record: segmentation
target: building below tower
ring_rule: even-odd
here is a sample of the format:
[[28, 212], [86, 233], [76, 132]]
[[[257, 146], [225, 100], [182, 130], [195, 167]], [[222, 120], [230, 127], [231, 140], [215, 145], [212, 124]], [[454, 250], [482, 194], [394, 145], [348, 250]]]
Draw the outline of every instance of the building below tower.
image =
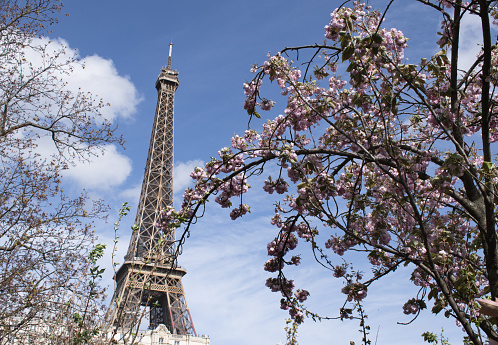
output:
[[124, 336], [118, 333], [114, 335], [115, 342], [112, 344], [127, 344], [132, 343], [138, 345], [210, 345], [210, 338], [206, 335], [196, 336], [188, 334], [178, 335], [180, 334], [172, 334], [164, 324], [160, 324], [155, 330], [139, 330], [136, 335], [135, 339], [129, 339], [130, 335], [122, 337]]
[[[12, 330], [8, 327], [4, 329], [0, 329], [0, 345], [64, 345], [73, 344], [76, 334], [79, 330], [76, 324], [70, 324], [62, 323], [58, 320], [35, 318], [18, 327], [21, 318], [11, 317]], [[172, 334], [164, 324], [160, 324], [154, 330], [139, 330], [136, 335], [115, 333], [113, 328], [107, 332], [96, 334], [88, 340], [88, 344], [101, 345], [206, 345], [210, 345], [210, 341], [209, 336], [205, 335], [196, 336], [189, 334]]]

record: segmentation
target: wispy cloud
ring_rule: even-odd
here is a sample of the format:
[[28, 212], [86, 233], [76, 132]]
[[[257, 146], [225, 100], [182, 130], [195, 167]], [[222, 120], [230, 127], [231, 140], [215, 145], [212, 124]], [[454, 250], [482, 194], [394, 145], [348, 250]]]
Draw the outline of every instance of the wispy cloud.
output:
[[[276, 329], [284, 329], [285, 312], [278, 310], [279, 296], [270, 292], [264, 285], [267, 275], [262, 268], [265, 261], [266, 243], [271, 235], [265, 226], [268, 222], [266, 218], [251, 219], [251, 222], [229, 222], [221, 210], [211, 209], [209, 215], [193, 228], [191, 237], [188, 241], [184, 253], [180, 258], [180, 264], [187, 268], [188, 273], [184, 280], [184, 284], [194, 323], [199, 333], [208, 333], [214, 342], [226, 343], [234, 341], [233, 332], [235, 328], [240, 336], [247, 335], [247, 342], [243, 339], [242, 343], [252, 343], [271, 344], [285, 339], [283, 331], [280, 338], [271, 339], [270, 333]], [[253, 332], [256, 326], [259, 332]]]
[[140, 182], [135, 184], [130, 187], [123, 190], [119, 193], [119, 197], [123, 198], [122, 199], [130, 204], [136, 205], [136, 203], [138, 203], [140, 195], [142, 184], [141, 180]]
[[[267, 207], [267, 212], [261, 211], [235, 221], [229, 221], [228, 211], [213, 204], [207, 206], [206, 215], [193, 226], [182, 255], [179, 260], [189, 273], [183, 279], [187, 299], [197, 332], [210, 334], [212, 343], [237, 343], [247, 345], [255, 343], [268, 344], [285, 343], [285, 320], [289, 317], [287, 312], [279, 309], [280, 294], [271, 292], [265, 285], [266, 279], [272, 275], [263, 270], [263, 264], [268, 259], [266, 245], [279, 231], [270, 224], [271, 200], [263, 200], [264, 193], [259, 193], [255, 190], [254, 200], [258, 200], [261, 208]], [[410, 321], [410, 317], [402, 314], [402, 304], [417, 294], [418, 289], [409, 281], [410, 269], [405, 268], [372, 285], [365, 301], [365, 308], [368, 318], [366, 322], [371, 328], [369, 337], [373, 344], [378, 336], [377, 344], [423, 344], [421, 334], [426, 331], [439, 333], [442, 328], [451, 329], [455, 326], [452, 321], [433, 316], [426, 310], [421, 318], [408, 327], [397, 323]], [[306, 304], [310, 310], [329, 317], [337, 317], [346, 297], [341, 291], [344, 281], [333, 277], [331, 272], [316, 263], [308, 244], [302, 242], [295, 252], [303, 255], [302, 264], [298, 267], [285, 270], [289, 278], [295, 280], [296, 286], [309, 290], [311, 294]], [[324, 320], [319, 323], [307, 318], [299, 330], [299, 343], [304, 344], [348, 344], [351, 340], [361, 344], [359, 320]], [[361, 254], [352, 253], [353, 257], [345, 257], [346, 260], [356, 262], [355, 269], [361, 270], [367, 275], [371, 275], [367, 259]], [[325, 228], [319, 241], [323, 242], [329, 230]], [[343, 258], [329, 253], [339, 265]], [[461, 339], [450, 335], [451, 343], [458, 343]]]

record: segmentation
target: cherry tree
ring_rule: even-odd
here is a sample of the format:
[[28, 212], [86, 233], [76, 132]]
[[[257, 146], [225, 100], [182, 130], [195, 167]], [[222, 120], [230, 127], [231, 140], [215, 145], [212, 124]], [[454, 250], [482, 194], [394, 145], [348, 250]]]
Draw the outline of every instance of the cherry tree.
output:
[[[92, 225], [92, 221], [106, 216], [107, 206], [98, 200], [91, 201], [86, 194], [70, 195], [61, 188], [61, 176], [68, 167], [101, 152], [105, 144], [122, 143], [122, 139], [115, 135], [115, 127], [101, 115], [102, 102], [88, 93], [70, 91], [65, 76], [70, 75], [78, 62], [74, 54], [52, 44], [44, 37], [60, 13], [61, 5], [58, 0], [7, 0], [0, 3], [0, 342], [4, 343], [34, 320], [39, 319], [66, 325], [66, 331], [72, 327], [81, 336], [74, 343], [80, 342], [84, 329], [93, 315], [98, 315], [103, 291], [98, 285], [99, 278], [95, 263], [96, 254], [91, 249], [95, 240]], [[76, 313], [82, 318], [73, 320]]]
[[[498, 20], [498, 1], [418, 0], [421, 6], [428, 6], [441, 21], [439, 39], [434, 45], [438, 52], [415, 63], [406, 62], [409, 41], [400, 29], [382, 27], [395, 0], [390, 0], [382, 12], [358, 1], [349, 1], [332, 12], [330, 21], [325, 27], [325, 43], [284, 49], [253, 68], [254, 78], [243, 85], [246, 97], [244, 107], [253, 121], [264, 112], [277, 109], [275, 101], [264, 97], [263, 84], [278, 87], [286, 101], [283, 113], [268, 121], [259, 130], [249, 129], [241, 136], [233, 136], [231, 146], [219, 150], [219, 157], [192, 171], [195, 187], [186, 189], [181, 210], [165, 209], [162, 224], [165, 230], [184, 226], [183, 242], [193, 224], [202, 215], [207, 201], [212, 198], [223, 208], [230, 208], [232, 220], [246, 215], [251, 209], [243, 200], [251, 179], [267, 170], [274, 172], [264, 183], [263, 191], [275, 197], [275, 213], [271, 220], [277, 231], [275, 239], [268, 244], [269, 259], [264, 269], [276, 275], [266, 282], [271, 290], [282, 294], [281, 306], [298, 325], [307, 317], [320, 317], [306, 308], [307, 291], [294, 286], [294, 281], [285, 275], [286, 267], [300, 264], [300, 256], [293, 254], [299, 243], [308, 243], [320, 263], [346, 282], [342, 290], [346, 301], [338, 316], [343, 319], [362, 316], [361, 301], [367, 297], [368, 288], [403, 265], [411, 268], [411, 281], [420, 290], [400, 307], [405, 314], [417, 317], [422, 309], [431, 308], [432, 313], [454, 318], [472, 344], [483, 344], [486, 338], [498, 340], [496, 320], [480, 314], [476, 298], [498, 298], [498, 255], [496, 225], [498, 169], [495, 164], [498, 133], [498, 96], [495, 89], [498, 84], [498, 53], [492, 27]], [[464, 17], [478, 18], [482, 29], [482, 49], [465, 71], [459, 61], [460, 28]], [[353, 271], [349, 263], [338, 265], [341, 256], [349, 251], [364, 252], [372, 269], [370, 275]], [[307, 55], [312, 57], [298, 64], [289, 57]]]

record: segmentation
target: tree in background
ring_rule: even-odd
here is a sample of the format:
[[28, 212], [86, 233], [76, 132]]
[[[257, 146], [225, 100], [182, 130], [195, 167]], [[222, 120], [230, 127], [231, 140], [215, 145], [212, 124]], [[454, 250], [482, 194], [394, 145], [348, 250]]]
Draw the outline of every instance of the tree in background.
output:
[[63, 49], [54, 50], [54, 45], [43, 37], [50, 25], [56, 21], [62, 7], [58, 0], [7, 0], [0, 2], [0, 342], [3, 343], [36, 319], [49, 320], [73, 325], [74, 332], [81, 335], [84, 327], [99, 310], [103, 290], [97, 286], [99, 269], [95, 269], [95, 250], [90, 253], [95, 238], [91, 224], [93, 219], [105, 217], [107, 208], [101, 201], [92, 201], [84, 193], [74, 199], [61, 188], [61, 173], [71, 165], [99, 153], [105, 143], [122, 143], [122, 139], [114, 135], [115, 128], [99, 114], [103, 104], [87, 93], [70, 91], [64, 81], [78, 61]]
[[[191, 227], [203, 213], [206, 201], [212, 198], [224, 208], [231, 208], [230, 218], [235, 219], [248, 213], [251, 207], [243, 202], [249, 180], [270, 170], [272, 175], [264, 182], [264, 191], [275, 196], [275, 213], [271, 221], [279, 233], [268, 245], [269, 259], [264, 269], [276, 275], [265, 283], [271, 290], [282, 294], [281, 308], [288, 310], [295, 323], [299, 324], [307, 317], [320, 317], [305, 307], [308, 291], [296, 288], [292, 280], [285, 275], [286, 267], [300, 264], [300, 256], [292, 254], [300, 242], [309, 244], [317, 260], [335, 276], [344, 279], [345, 305], [340, 309], [339, 318], [363, 317], [360, 303], [366, 296], [370, 286], [402, 266], [412, 268], [411, 280], [419, 289], [402, 307], [405, 314], [416, 316], [430, 304], [433, 313], [455, 318], [473, 344], [483, 344], [486, 338], [497, 340], [496, 319], [480, 315], [476, 298], [498, 298], [497, 195], [498, 170], [494, 153], [498, 136], [498, 98], [495, 89], [498, 84], [498, 54], [491, 28], [498, 20], [497, 1], [417, 0], [421, 5], [429, 7], [441, 20], [437, 53], [411, 65], [404, 56], [409, 41], [400, 30], [381, 27], [394, 1], [390, 0], [385, 11], [380, 12], [359, 1], [349, 1], [332, 12], [330, 23], [325, 25], [325, 43], [284, 49], [263, 64], [253, 66], [254, 80], [244, 84], [245, 100], [244, 107], [252, 119], [273, 108], [276, 102], [263, 96], [262, 85], [266, 80], [279, 87], [287, 102], [283, 113], [265, 123], [261, 130], [248, 129], [243, 136], [233, 136], [231, 148], [220, 149], [218, 157], [191, 172], [196, 186], [186, 190], [181, 210], [164, 210], [162, 227], [166, 230], [185, 225], [185, 232], [180, 240], [182, 244]], [[464, 70], [458, 58], [461, 23], [465, 16], [480, 20], [482, 48], [472, 65]], [[350, 251], [363, 252], [373, 270], [364, 275], [352, 270], [351, 263], [337, 264], [337, 258]], [[301, 70], [288, 56], [294, 52], [296, 57], [309, 55]]]

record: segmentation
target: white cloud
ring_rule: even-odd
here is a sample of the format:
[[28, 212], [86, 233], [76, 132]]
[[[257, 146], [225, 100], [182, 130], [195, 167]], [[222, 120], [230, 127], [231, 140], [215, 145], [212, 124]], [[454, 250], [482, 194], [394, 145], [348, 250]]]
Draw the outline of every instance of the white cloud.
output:
[[[69, 164], [67, 169], [62, 171], [63, 177], [71, 182], [79, 188], [98, 190], [106, 190], [120, 185], [125, 181], [132, 171], [132, 160], [118, 151], [118, 147], [112, 143], [101, 147], [101, 149], [91, 151], [96, 155], [91, 155], [84, 160], [74, 160], [73, 165]], [[40, 160], [45, 160], [50, 161], [52, 156], [58, 154], [57, 149], [51, 138], [46, 135], [36, 140], [37, 145], [36, 152]], [[132, 196], [134, 191], [138, 196], [140, 193], [140, 186], [126, 190], [119, 196]]]
[[468, 15], [464, 16], [461, 24], [460, 33], [461, 34], [459, 48], [459, 68], [466, 70], [476, 61], [476, 58], [482, 47], [482, 34], [481, 23], [479, 17], [474, 15]]
[[[141, 100], [135, 87], [128, 77], [119, 75], [112, 60], [107, 59], [94, 55], [80, 58], [75, 50], [71, 49], [66, 41], [60, 38], [53, 40], [44, 37], [34, 39], [31, 45], [24, 50], [26, 60], [33, 70], [43, 67], [49, 63], [61, 64], [60, 73], [55, 74], [61, 86], [73, 92], [91, 92], [97, 102], [101, 99], [105, 104], [110, 102], [111, 106], [105, 107], [101, 110], [102, 115], [107, 119], [112, 121], [118, 118], [130, 118], [136, 111], [136, 107]], [[103, 154], [98, 150], [93, 150], [94, 153], [101, 153], [97, 156], [90, 156], [88, 162], [77, 161], [75, 165], [64, 171], [63, 175], [74, 182], [80, 187], [103, 190], [118, 186], [124, 182], [132, 170], [132, 164], [130, 159], [119, 152], [117, 146], [109, 144], [103, 147]], [[43, 159], [57, 153], [53, 142], [50, 137], [42, 135], [38, 142], [37, 152]], [[66, 65], [67, 61], [76, 59], [80, 60]], [[39, 49], [35, 47], [44, 47]]]
[[[67, 83], [65, 87], [74, 92], [90, 92], [98, 100], [102, 99], [104, 104], [111, 104], [101, 110], [102, 115], [107, 119], [112, 121], [119, 117], [124, 118], [130, 118], [136, 111], [136, 107], [142, 100], [137, 91], [134, 85], [127, 76], [120, 76], [112, 60], [103, 58], [97, 55], [82, 57], [78, 56], [77, 52], [69, 47], [68, 42], [60, 38], [51, 40], [45, 37], [33, 40], [33, 46], [46, 46], [46, 53], [50, 56], [57, 56], [56, 62], [63, 64], [66, 61], [76, 58], [80, 61], [70, 64], [71, 72], [68, 67], [65, 74], [61, 72], [60, 77], [61, 81]], [[38, 51], [28, 48], [25, 52], [27, 60], [35, 67], [42, 66], [47, 59], [42, 56]]]
[[73, 89], [77, 87], [83, 91], [87, 91], [102, 99], [106, 103], [111, 105], [102, 109], [102, 113], [106, 118], [111, 120], [117, 117], [121, 117], [128, 118], [136, 112], [136, 106], [142, 99], [138, 94], [133, 83], [126, 77], [120, 76], [117, 71], [112, 60], [102, 58], [96, 55], [81, 58], [84, 68], [80, 66], [75, 67], [74, 71], [68, 78], [69, 86]]
[[192, 180], [189, 175], [195, 167], [201, 166], [205, 166], [202, 160], [196, 159], [197, 160], [192, 160], [185, 162], [176, 163], [174, 166], [174, 172], [173, 170], [174, 178], [173, 176], [174, 189], [175, 193], [179, 193], [183, 194], [184, 189], [192, 183]]
[[119, 185], [123, 183], [130, 173], [132, 169], [131, 159], [118, 152], [115, 145], [106, 145], [104, 148], [104, 152], [101, 156], [94, 157], [88, 162], [79, 162], [64, 172], [64, 176], [70, 178], [84, 188], [95, 189], [108, 189]]

